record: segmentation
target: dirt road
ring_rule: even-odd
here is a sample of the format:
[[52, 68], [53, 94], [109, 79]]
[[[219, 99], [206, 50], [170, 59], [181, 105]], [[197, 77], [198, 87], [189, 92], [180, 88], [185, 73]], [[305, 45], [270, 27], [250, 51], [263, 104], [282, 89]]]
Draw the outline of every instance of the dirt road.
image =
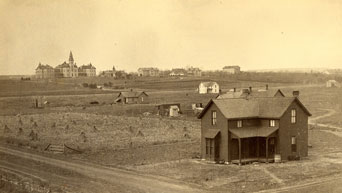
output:
[[[6, 159], [0, 159], [0, 166], [5, 168], [19, 171], [23, 173], [31, 174], [38, 177], [46, 178], [47, 176], [46, 169], [42, 170], [41, 167], [48, 168], [49, 166], [62, 169], [67, 173], [70, 172], [70, 175], [59, 175], [53, 172], [51, 172], [52, 177], [54, 174], [56, 178], [66, 178], [65, 182], [69, 186], [78, 185], [78, 181], [81, 180], [84, 187], [79, 187], [81, 192], [156, 192], [160, 193], [165, 192], [165, 193], [172, 192], [203, 192], [202, 190], [172, 179], [141, 174], [116, 168], [111, 168], [93, 164], [73, 161], [65, 161], [46, 157], [39, 155], [16, 150], [5, 147], [0, 147], [0, 153], [14, 157], [13, 161]], [[25, 161], [33, 161], [39, 164], [25, 164]], [[19, 162], [23, 159], [22, 163]], [[90, 189], [87, 187], [93, 187]]]

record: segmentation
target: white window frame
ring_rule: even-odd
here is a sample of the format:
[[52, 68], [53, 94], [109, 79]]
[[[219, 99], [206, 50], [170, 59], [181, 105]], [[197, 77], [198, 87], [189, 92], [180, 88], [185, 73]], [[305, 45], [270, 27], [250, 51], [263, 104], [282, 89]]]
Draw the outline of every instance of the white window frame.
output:
[[211, 115], [212, 125], [217, 125], [217, 112], [216, 111], [212, 111]]
[[239, 128], [243, 127], [243, 123], [242, 120], [238, 120], [237, 123], [237, 128]]
[[296, 109], [292, 109], [291, 112], [291, 123], [294, 123], [292, 124], [296, 123], [297, 119], [296, 120], [297, 116]]
[[269, 126], [271, 127], [275, 127], [276, 125], [276, 124], [275, 120], [269, 120]]

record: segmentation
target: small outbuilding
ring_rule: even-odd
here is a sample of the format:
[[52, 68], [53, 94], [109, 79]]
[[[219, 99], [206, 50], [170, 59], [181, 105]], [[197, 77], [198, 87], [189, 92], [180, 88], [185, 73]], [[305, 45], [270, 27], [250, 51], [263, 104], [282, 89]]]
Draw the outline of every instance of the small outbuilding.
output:
[[120, 92], [115, 101], [116, 103], [127, 104], [137, 104], [148, 103], [148, 98], [149, 96], [143, 91], [134, 91], [130, 90], [132, 91]]
[[219, 86], [217, 82], [201, 82], [199, 85], [198, 90], [200, 95], [201, 94], [218, 93], [220, 92]]
[[175, 103], [171, 104], [161, 104], [156, 106], [157, 108], [158, 113], [157, 113], [158, 115], [174, 117], [178, 116], [181, 110], [180, 104], [178, 103]]
[[326, 83], [326, 87], [330, 88], [331, 87], [339, 87], [339, 83], [335, 80], [328, 80]]

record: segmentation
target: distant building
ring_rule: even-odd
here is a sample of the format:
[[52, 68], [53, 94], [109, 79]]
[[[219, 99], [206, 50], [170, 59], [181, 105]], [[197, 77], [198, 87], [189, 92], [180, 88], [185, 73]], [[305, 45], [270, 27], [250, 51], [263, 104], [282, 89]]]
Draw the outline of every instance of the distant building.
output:
[[76, 63], [74, 63], [74, 61], [73, 56], [71, 50], [70, 52], [69, 59], [69, 63], [66, 63], [66, 61], [63, 61], [65, 62], [59, 65], [55, 68], [55, 76], [58, 77], [78, 77], [78, 69]]
[[186, 76], [187, 75], [187, 71], [185, 69], [179, 68], [174, 68], [176, 69], [172, 69], [170, 74], [168, 75], [173, 76]]
[[187, 75], [190, 76], [201, 76], [202, 75], [202, 71], [198, 68], [195, 68], [191, 67], [187, 69]]
[[163, 116], [168, 116], [173, 117], [178, 116], [181, 109], [181, 107], [179, 103], [174, 103], [172, 104], [160, 104], [156, 106], [157, 108], [158, 113], [156, 114]]
[[139, 68], [138, 71], [138, 76], [159, 76], [159, 70], [158, 68], [154, 68], [150, 67], [151, 68]]
[[335, 80], [328, 80], [326, 83], [326, 87], [339, 87], [340, 86], [339, 83]]
[[83, 66], [79, 67], [78, 72], [78, 76], [87, 77], [95, 77], [96, 75], [96, 69], [91, 63], [87, 65], [81, 65]]
[[47, 65], [42, 65], [40, 62], [38, 66], [36, 69], [36, 78], [41, 79], [47, 79], [54, 78], [55, 76], [54, 68], [49, 65], [45, 64]]
[[143, 91], [131, 91], [133, 90], [125, 92], [120, 92], [115, 101], [116, 103], [127, 104], [135, 104], [148, 103], [148, 95]]
[[214, 82], [201, 82], [199, 85], [198, 90], [199, 94], [218, 93], [220, 92], [220, 91], [218, 83]]
[[240, 67], [238, 66], [226, 66], [224, 67], [223, 68], [223, 72], [225, 72], [229, 74], [236, 74], [240, 73]]
[[99, 76], [104, 77], [116, 77], [116, 70], [114, 66], [113, 66], [112, 70], [109, 70], [103, 71], [99, 73]]

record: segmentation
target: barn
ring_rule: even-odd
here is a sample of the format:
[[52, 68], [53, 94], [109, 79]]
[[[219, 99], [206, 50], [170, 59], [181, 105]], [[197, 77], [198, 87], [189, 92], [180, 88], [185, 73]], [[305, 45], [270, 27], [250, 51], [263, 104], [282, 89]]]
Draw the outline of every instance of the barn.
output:
[[308, 117], [312, 115], [305, 107], [298, 98], [298, 91], [295, 91], [291, 97], [268, 97], [240, 98], [212, 99], [198, 116], [201, 121], [201, 150], [202, 158], [207, 160], [241, 164], [254, 161], [267, 162], [274, 160], [275, 155], [279, 156], [283, 159], [297, 159], [308, 155]]
[[143, 91], [134, 91], [130, 90], [132, 91], [120, 92], [115, 101], [116, 103], [123, 104], [137, 104], [148, 103], [148, 98], [149, 96]]

